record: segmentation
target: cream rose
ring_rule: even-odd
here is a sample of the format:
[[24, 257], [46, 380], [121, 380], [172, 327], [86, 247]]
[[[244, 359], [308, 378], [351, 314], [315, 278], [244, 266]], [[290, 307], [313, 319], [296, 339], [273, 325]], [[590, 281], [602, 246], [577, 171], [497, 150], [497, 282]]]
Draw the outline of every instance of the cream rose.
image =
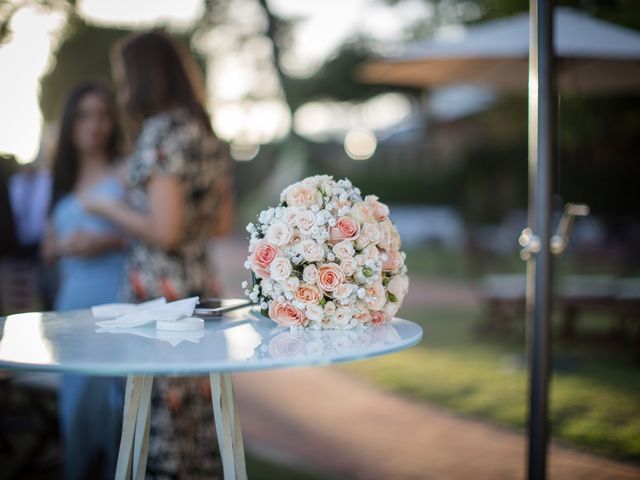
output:
[[375, 221], [372, 210], [366, 203], [362, 202], [357, 202], [350, 210], [350, 214], [353, 218], [362, 223], [371, 223]]
[[336, 310], [336, 306], [334, 302], [330, 301], [324, 305], [324, 311], [325, 315], [329, 316], [333, 316], [335, 314]]
[[340, 262], [340, 266], [343, 272], [346, 276], [350, 276], [354, 274], [358, 266], [356, 260], [353, 258], [345, 258]]
[[337, 286], [344, 282], [344, 274], [338, 265], [334, 263], [328, 263], [318, 267], [318, 277], [317, 284], [324, 292], [333, 292]]
[[316, 187], [299, 183], [287, 188], [284, 193], [287, 205], [291, 207], [297, 207], [308, 208], [314, 205], [322, 206], [322, 196]]
[[386, 292], [381, 282], [377, 282], [370, 285], [366, 287], [366, 298], [365, 302], [368, 307], [372, 310], [379, 310], [383, 308], [386, 302]]
[[407, 275], [397, 275], [390, 279], [387, 285], [387, 289], [389, 293], [395, 296], [398, 302], [402, 302], [408, 291], [409, 285], [409, 280]]
[[272, 279], [278, 282], [286, 280], [290, 276], [292, 272], [292, 266], [290, 262], [287, 258], [281, 257], [277, 257], [270, 265], [269, 269], [270, 273]]
[[277, 221], [269, 226], [265, 236], [265, 239], [270, 243], [277, 246], [282, 246], [287, 244], [291, 238], [292, 234], [292, 230], [286, 223], [281, 221]]
[[403, 264], [403, 260], [401, 255], [398, 250], [392, 250], [386, 252], [387, 258], [382, 265], [382, 270], [388, 272], [397, 272], [401, 268]]
[[333, 316], [333, 320], [336, 325], [342, 327], [346, 326], [352, 318], [352, 313], [350, 308], [344, 307], [338, 307], [335, 312]]
[[360, 231], [359, 223], [351, 217], [344, 216], [337, 219], [335, 226], [330, 229], [330, 243], [335, 244], [344, 240], [354, 240], [358, 238]]
[[400, 307], [400, 303], [396, 302], [389, 302], [385, 305], [384, 309], [384, 313], [386, 321], [387, 320], [391, 320], [397, 313]]
[[318, 271], [316, 266], [312, 264], [305, 267], [303, 271], [303, 280], [308, 283], [312, 284], [316, 282], [317, 280], [318, 275]]
[[301, 240], [297, 246], [305, 261], [310, 262], [322, 261], [324, 258], [324, 250], [322, 246], [318, 244], [313, 240]]
[[376, 244], [380, 241], [380, 230], [376, 224], [372, 223], [366, 223], [362, 228], [361, 236], [365, 238], [369, 243]]
[[380, 258], [380, 253], [378, 249], [375, 245], [369, 245], [369, 246], [365, 248], [362, 252], [362, 253], [367, 261], [371, 260], [372, 261], [376, 261]]
[[293, 276], [291, 276], [285, 280], [283, 284], [284, 289], [291, 292], [295, 292], [299, 286], [300, 285], [300, 281], [297, 277]]
[[251, 265], [254, 272], [259, 278], [269, 278], [269, 267], [270, 265], [276, 257], [278, 252], [276, 247], [263, 240], [256, 245], [255, 249], [250, 258]]
[[333, 293], [334, 298], [339, 300], [344, 299], [349, 297], [353, 291], [354, 286], [352, 284], [346, 283], [342, 283], [336, 287]]
[[283, 327], [302, 326], [306, 323], [306, 316], [302, 311], [296, 308], [288, 302], [281, 303], [274, 299], [269, 306], [269, 317], [275, 322]]
[[324, 310], [322, 306], [315, 304], [310, 304], [306, 306], [306, 315], [309, 320], [316, 322], [318, 322], [322, 320], [324, 316]]
[[298, 213], [295, 218], [295, 225], [299, 228], [302, 233], [306, 234], [310, 234], [312, 230], [316, 225], [315, 216], [312, 212], [308, 210], [303, 211]]
[[340, 259], [344, 259], [352, 257], [355, 253], [352, 241], [344, 240], [334, 245], [332, 250], [336, 257]]
[[296, 299], [306, 304], [319, 304], [323, 297], [324, 296], [320, 289], [314, 285], [303, 283], [296, 290], [294, 295]]

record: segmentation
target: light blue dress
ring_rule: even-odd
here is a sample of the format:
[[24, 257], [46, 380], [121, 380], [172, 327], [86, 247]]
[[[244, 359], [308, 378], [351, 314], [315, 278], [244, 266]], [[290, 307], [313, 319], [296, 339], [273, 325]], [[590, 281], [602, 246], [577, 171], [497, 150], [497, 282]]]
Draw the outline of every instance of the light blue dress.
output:
[[[86, 478], [88, 469], [98, 456], [102, 456], [103, 478], [114, 478], [123, 412], [123, 382], [121, 378], [93, 377], [78, 375], [63, 375], [59, 400], [60, 423], [64, 446], [65, 478], [72, 480]], [[88, 308], [94, 305], [120, 301], [123, 283], [125, 251], [111, 251], [92, 258], [64, 257], [59, 260], [59, 288], [55, 301], [55, 309], [59, 311]], [[110, 234], [121, 233], [114, 225], [99, 217], [87, 213], [83, 208], [78, 197], [72, 193], [60, 199], [52, 213], [52, 221], [57, 236], [60, 240], [79, 231]], [[87, 195], [94, 197], [122, 200], [125, 194], [124, 189], [114, 174], [110, 175], [95, 185]]]

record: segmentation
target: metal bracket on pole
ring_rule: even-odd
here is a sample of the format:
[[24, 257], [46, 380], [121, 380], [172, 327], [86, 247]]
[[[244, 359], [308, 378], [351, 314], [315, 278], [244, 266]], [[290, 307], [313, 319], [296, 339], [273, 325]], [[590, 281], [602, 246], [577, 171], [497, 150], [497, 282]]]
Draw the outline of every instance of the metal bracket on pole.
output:
[[[575, 217], [580, 216], [586, 216], [590, 214], [590, 209], [587, 205], [567, 203], [564, 208], [563, 215], [558, 225], [557, 232], [550, 238], [550, 251], [555, 255], [561, 255], [565, 251], [570, 239]], [[522, 248], [520, 254], [521, 259], [526, 261], [539, 252], [541, 247], [541, 240], [534, 232], [532, 228], [526, 227], [521, 233], [518, 239], [519, 244]]]

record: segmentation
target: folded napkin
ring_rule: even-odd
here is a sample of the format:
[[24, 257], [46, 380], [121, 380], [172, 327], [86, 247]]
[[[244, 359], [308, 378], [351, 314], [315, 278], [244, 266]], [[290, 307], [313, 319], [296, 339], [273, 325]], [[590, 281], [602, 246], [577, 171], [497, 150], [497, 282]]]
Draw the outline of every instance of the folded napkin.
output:
[[91, 308], [92, 313], [94, 318], [98, 320], [114, 319], [115, 318], [123, 315], [148, 309], [148, 308], [163, 305], [167, 303], [165, 297], [161, 297], [156, 299], [139, 304], [127, 303], [113, 303], [95, 306]]
[[97, 321], [96, 324], [101, 327], [118, 328], [129, 328], [136, 327], [150, 323], [160, 321], [175, 321], [192, 316], [196, 306], [199, 302], [199, 296], [189, 298], [160, 305], [156, 305], [122, 315], [112, 320]]
[[152, 327], [136, 328], [100, 327], [96, 331], [96, 333], [121, 334], [128, 334], [161, 341], [166, 342], [175, 347], [176, 346], [184, 342], [189, 342], [197, 344], [204, 335], [205, 334], [204, 330], [194, 331], [168, 331], [158, 330]]

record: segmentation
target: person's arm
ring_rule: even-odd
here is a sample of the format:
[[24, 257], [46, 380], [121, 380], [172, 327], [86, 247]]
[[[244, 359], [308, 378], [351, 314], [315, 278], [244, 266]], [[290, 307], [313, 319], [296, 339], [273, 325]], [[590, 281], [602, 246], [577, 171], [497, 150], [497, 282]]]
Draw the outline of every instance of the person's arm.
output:
[[41, 255], [46, 264], [52, 264], [56, 262], [60, 255], [60, 250], [56, 233], [51, 221], [47, 221], [44, 234], [41, 245]]
[[182, 183], [173, 176], [153, 175], [149, 181], [148, 190], [148, 200], [149, 210], [145, 212], [140, 212], [121, 202], [114, 202], [88, 198], [82, 200], [86, 210], [90, 212], [104, 217], [131, 235], [143, 241], [166, 251], [174, 250], [180, 243], [183, 237], [183, 222], [185, 206]]
[[122, 235], [115, 234], [99, 233], [88, 231], [79, 231], [74, 233], [64, 240], [59, 242], [59, 251], [62, 255], [66, 255], [80, 257], [93, 257], [111, 251], [124, 249], [126, 245], [126, 241]]

